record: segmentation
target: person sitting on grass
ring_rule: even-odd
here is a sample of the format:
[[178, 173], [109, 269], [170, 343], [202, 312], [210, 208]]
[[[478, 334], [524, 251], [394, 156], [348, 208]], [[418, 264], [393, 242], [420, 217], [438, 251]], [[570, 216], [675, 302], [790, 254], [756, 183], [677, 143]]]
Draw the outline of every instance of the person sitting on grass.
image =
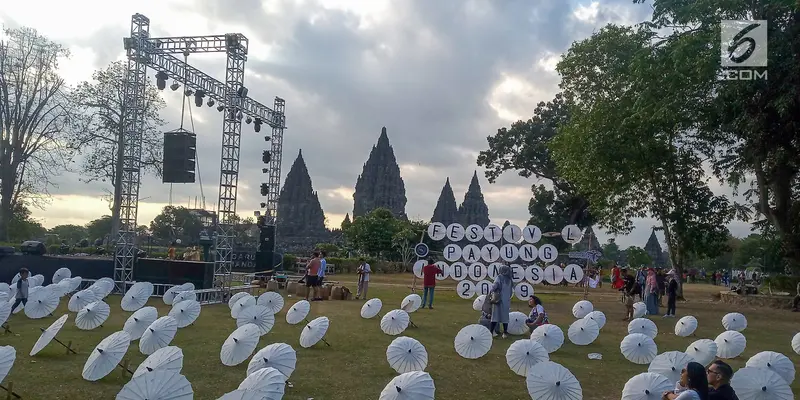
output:
[[424, 308], [427, 300], [429, 309], [433, 308], [432, 306], [434, 298], [434, 292], [436, 284], [436, 275], [444, 272], [434, 263], [433, 259], [428, 259], [428, 265], [423, 267], [423, 294], [421, 308]]
[[490, 301], [488, 300], [488, 296], [486, 296], [482, 305], [481, 310], [481, 316], [479, 320], [479, 324], [491, 330], [491, 325], [492, 305]]
[[730, 365], [721, 360], [715, 360], [707, 367], [707, 378], [711, 388], [709, 392], [708, 400], [740, 400], [729, 383], [733, 375], [733, 370]]
[[689, 362], [686, 367], [682, 370], [679, 383], [681, 388], [687, 388], [679, 394], [674, 393], [674, 391], [668, 391], [662, 394], [662, 400], [708, 400], [709, 385], [706, 374], [706, 369], [703, 365], [696, 362]]
[[531, 333], [539, 326], [550, 323], [546, 312], [544, 308], [541, 300], [536, 296], [530, 296], [528, 303], [529, 307], [531, 307], [531, 311], [528, 318], [525, 322], [529, 329]]

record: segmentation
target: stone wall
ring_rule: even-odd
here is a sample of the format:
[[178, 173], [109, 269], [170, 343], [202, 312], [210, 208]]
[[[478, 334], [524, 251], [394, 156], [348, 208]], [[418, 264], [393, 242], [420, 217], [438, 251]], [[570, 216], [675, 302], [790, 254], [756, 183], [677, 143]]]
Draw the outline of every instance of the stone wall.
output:
[[761, 307], [781, 309], [790, 309], [793, 296], [780, 296], [758, 295], [740, 295], [734, 292], [723, 291], [719, 293], [721, 301], [728, 304], [757, 307]]

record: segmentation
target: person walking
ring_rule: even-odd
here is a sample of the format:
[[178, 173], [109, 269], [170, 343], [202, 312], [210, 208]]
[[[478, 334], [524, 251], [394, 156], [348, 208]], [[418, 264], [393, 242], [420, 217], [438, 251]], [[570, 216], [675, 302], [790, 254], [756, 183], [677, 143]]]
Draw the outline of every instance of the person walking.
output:
[[678, 288], [678, 284], [674, 270], [670, 270], [667, 274], [668, 280], [666, 291], [667, 295], [667, 309], [666, 314], [663, 316], [675, 318], [677, 296]]
[[11, 309], [12, 311], [16, 309], [20, 304], [25, 305], [27, 304], [29, 289], [29, 283], [28, 279], [29, 273], [28, 269], [22, 267], [19, 271], [20, 279], [16, 283], [16, 289], [15, 301]]
[[436, 265], [432, 259], [428, 259], [428, 265], [423, 267], [423, 294], [421, 307], [424, 308], [427, 300], [429, 309], [433, 308], [432, 306], [434, 298], [434, 294], [436, 283], [436, 275], [444, 272]]
[[499, 324], [502, 324], [503, 328], [502, 338], [506, 338], [508, 334], [508, 329], [510, 309], [510, 304], [513, 288], [512, 273], [509, 265], [505, 265], [500, 268], [499, 273], [493, 285], [488, 298], [492, 305], [491, 329], [493, 338], [499, 334]]
[[359, 267], [358, 267], [357, 271], [359, 278], [357, 289], [356, 300], [360, 299], [362, 295], [366, 300], [370, 280], [371, 268], [364, 258], [361, 258]]

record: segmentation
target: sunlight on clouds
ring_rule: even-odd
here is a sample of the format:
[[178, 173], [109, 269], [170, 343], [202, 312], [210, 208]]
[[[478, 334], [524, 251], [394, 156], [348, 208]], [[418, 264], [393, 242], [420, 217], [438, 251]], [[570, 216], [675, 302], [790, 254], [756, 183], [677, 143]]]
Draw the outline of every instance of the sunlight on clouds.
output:
[[548, 72], [556, 72], [556, 67], [561, 58], [561, 55], [553, 53], [549, 53], [540, 59], [537, 63], [539, 67]]
[[93, 65], [96, 55], [96, 53], [90, 48], [77, 46], [73, 46], [69, 48], [70, 53], [70, 57], [59, 60], [59, 66], [58, 71], [68, 85], [74, 85], [84, 81], [91, 80], [94, 70], [86, 67]]
[[354, 190], [352, 188], [344, 187], [339, 187], [332, 190], [326, 190], [325, 193], [326, 197], [333, 199], [339, 199], [343, 200], [352, 201], [353, 199]]
[[[32, 209], [33, 217], [40, 220], [45, 227], [50, 228], [57, 225], [69, 224], [82, 225], [106, 215], [111, 215], [108, 201], [101, 197], [77, 195], [56, 195], [51, 198], [51, 203], [46, 210]], [[161, 212], [166, 203], [139, 202], [138, 209], [138, 225], [148, 225], [153, 218]]]
[[433, 169], [423, 165], [419, 164], [401, 164], [399, 167], [401, 172], [401, 176], [406, 180], [416, 177], [430, 176], [437, 175], [437, 171]]
[[573, 12], [573, 17], [583, 22], [592, 23], [596, 22], [598, 16], [600, 12], [600, 4], [598, 1], [594, 1], [588, 5], [579, 5]]
[[504, 74], [502, 79], [493, 89], [489, 97], [489, 104], [495, 111], [498, 117], [506, 121], [512, 122], [523, 119], [528, 119], [527, 115], [535, 104], [545, 98], [546, 94], [527, 81], [523, 79], [508, 74]]
[[385, 20], [389, 15], [389, 8], [390, 0], [318, 0], [319, 4], [328, 9], [340, 10], [348, 12], [358, 16], [360, 20], [359, 29], [365, 29], [378, 24]]

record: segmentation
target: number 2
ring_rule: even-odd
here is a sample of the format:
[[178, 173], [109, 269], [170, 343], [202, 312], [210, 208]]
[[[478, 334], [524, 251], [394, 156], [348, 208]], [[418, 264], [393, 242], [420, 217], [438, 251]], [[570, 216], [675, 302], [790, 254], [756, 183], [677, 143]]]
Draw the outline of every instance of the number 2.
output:
[[462, 293], [463, 296], [467, 296], [469, 291], [469, 286], [470, 285], [466, 284], [461, 285], [464, 286]]

